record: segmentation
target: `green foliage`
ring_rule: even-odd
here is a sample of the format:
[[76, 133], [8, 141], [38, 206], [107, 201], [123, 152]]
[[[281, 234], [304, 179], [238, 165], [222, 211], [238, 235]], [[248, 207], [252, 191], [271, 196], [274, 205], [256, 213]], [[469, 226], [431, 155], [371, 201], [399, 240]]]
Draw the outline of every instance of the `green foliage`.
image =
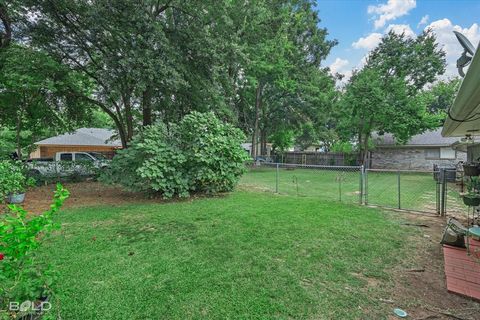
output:
[[45, 128], [53, 127], [57, 130], [67, 130], [82, 122], [87, 115], [87, 106], [77, 97], [86, 92], [89, 86], [79, 74], [71, 71], [65, 66], [59, 63], [43, 51], [36, 50], [22, 45], [15, 44], [0, 52], [0, 126], [15, 132], [15, 147], [21, 157], [23, 148], [31, 149], [34, 142], [46, 132]]
[[293, 130], [284, 129], [282, 130], [276, 130], [270, 137], [270, 141], [272, 142], [273, 148], [275, 151], [284, 152], [286, 151], [294, 145], [295, 133]]
[[[53, 218], [70, 194], [61, 185], [57, 185], [53, 203], [50, 209], [39, 215], [31, 215], [21, 207], [16, 205], [9, 205], [10, 212], [4, 215], [0, 215], [0, 251], [3, 255], [3, 260], [0, 260], [0, 290], [2, 294], [0, 298], [0, 307], [6, 306], [9, 301], [22, 302], [27, 300], [34, 301], [47, 296], [51, 293], [51, 286], [54, 280], [54, 270], [35, 259], [37, 250], [48, 235], [54, 230], [58, 229], [60, 225], [53, 222]], [[0, 316], [3, 312], [0, 308]]]
[[305, 150], [309, 147], [313, 145], [317, 145], [319, 144], [319, 140], [317, 134], [317, 133], [312, 122], [307, 122], [301, 126], [300, 133], [296, 138], [295, 141], [297, 145], [302, 149], [300, 150]]
[[315, 130], [309, 135], [316, 141], [320, 138], [328, 140], [329, 136], [320, 133], [329, 130], [329, 112], [333, 104], [335, 93], [334, 80], [320, 64], [337, 41], [327, 39], [327, 30], [320, 27], [320, 20], [313, 1], [302, 0], [300, 1], [279, 1], [273, 2], [257, 1], [249, 12], [248, 23], [245, 27], [245, 50], [248, 64], [243, 68], [248, 81], [239, 89], [241, 115], [247, 115], [245, 131], [252, 132], [253, 139], [263, 145], [270, 136], [280, 138], [285, 130], [301, 131], [304, 123], [314, 123]]
[[112, 161], [110, 168], [106, 170], [101, 178], [102, 181], [106, 182], [119, 184], [130, 190], [138, 192], [161, 192], [165, 198], [170, 198], [175, 195], [184, 196], [188, 196], [188, 183], [182, 170], [185, 158], [178, 146], [178, 142], [173, 134], [169, 134], [164, 124], [158, 124], [147, 127], [133, 139], [128, 149], [124, 149], [119, 151]]
[[200, 192], [213, 193], [231, 191], [237, 183], [240, 177], [244, 172], [245, 168], [244, 163], [247, 159], [247, 156], [241, 145], [245, 138], [242, 132], [238, 129], [229, 124], [223, 123], [211, 113], [203, 113], [193, 112], [182, 119], [178, 126], [176, 134], [182, 153], [186, 158], [183, 168], [189, 182], [189, 189], [193, 191]]
[[478, 195], [480, 191], [480, 178], [477, 176], [472, 176], [474, 177], [470, 177], [470, 179], [465, 179], [465, 185], [467, 189], [469, 195]]
[[418, 96], [418, 97], [426, 107], [427, 111], [431, 114], [437, 116], [440, 120], [441, 124], [447, 118], [446, 114], [448, 110], [453, 104], [455, 98], [461, 82], [459, 78], [455, 78], [445, 81], [439, 81], [433, 84], [430, 88], [423, 90]]
[[21, 193], [25, 192], [27, 188], [35, 184], [35, 180], [26, 176], [23, 168], [20, 162], [15, 162], [7, 160], [2, 160], [4, 161], [0, 161], [0, 203], [3, 203], [8, 195], [17, 193]]
[[354, 146], [349, 142], [336, 141], [331, 147], [330, 150], [332, 152], [338, 152], [349, 153], [354, 151]]
[[441, 124], [442, 115], [430, 113], [428, 109], [432, 100], [422, 93], [422, 89], [445, 71], [445, 54], [437, 45], [434, 34], [428, 31], [412, 39], [403, 34], [399, 35], [391, 32], [384, 36], [378, 46], [371, 52], [363, 69], [355, 73], [350, 80], [341, 101], [341, 113], [339, 127], [339, 132], [344, 140], [356, 139], [365, 159], [369, 141], [372, 132], [376, 131], [381, 134], [385, 132], [392, 133], [398, 143], [405, 143], [412, 136], [437, 127]]
[[182, 119], [178, 125], [170, 124], [170, 130], [162, 123], [147, 127], [133, 139], [128, 149], [121, 150], [113, 160], [110, 167], [100, 179], [106, 182], [119, 184], [130, 190], [153, 193], [160, 193], [165, 198], [170, 198], [174, 196], [186, 197], [191, 192], [198, 192], [213, 193], [231, 191], [245, 169], [244, 162], [247, 156], [241, 145], [245, 138], [241, 131], [228, 124], [223, 123], [212, 113], [203, 113], [193, 112]]

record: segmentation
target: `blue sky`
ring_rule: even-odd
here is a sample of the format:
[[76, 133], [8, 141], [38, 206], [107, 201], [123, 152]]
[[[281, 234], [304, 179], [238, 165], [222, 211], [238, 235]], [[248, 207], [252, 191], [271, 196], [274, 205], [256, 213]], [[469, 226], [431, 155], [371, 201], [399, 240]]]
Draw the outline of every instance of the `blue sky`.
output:
[[456, 76], [455, 62], [462, 51], [452, 31], [456, 30], [464, 33], [476, 47], [480, 40], [480, 0], [379, 0], [375, 1], [347, 0], [318, 0], [317, 7], [321, 21], [321, 26], [328, 29], [330, 39], [336, 39], [340, 42], [331, 52], [324, 64], [331, 67], [332, 71], [339, 72], [349, 77], [352, 69], [360, 67], [364, 58], [372, 48], [376, 45], [383, 34], [391, 29], [397, 32], [404, 32], [408, 35], [413, 36], [421, 32], [429, 26], [437, 36], [437, 40], [447, 54], [447, 61], [448, 65], [445, 77]]

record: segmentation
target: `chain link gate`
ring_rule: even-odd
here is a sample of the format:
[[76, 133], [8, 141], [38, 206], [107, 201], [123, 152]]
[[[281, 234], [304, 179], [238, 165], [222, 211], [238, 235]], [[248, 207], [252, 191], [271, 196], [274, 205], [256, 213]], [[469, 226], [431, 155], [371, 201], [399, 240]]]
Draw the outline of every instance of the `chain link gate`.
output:
[[366, 205], [371, 205], [388, 208], [439, 214], [441, 213], [441, 200], [442, 180], [439, 176], [438, 172], [425, 171], [392, 170], [382, 169], [366, 169], [364, 177], [365, 181], [365, 189], [364, 200]]

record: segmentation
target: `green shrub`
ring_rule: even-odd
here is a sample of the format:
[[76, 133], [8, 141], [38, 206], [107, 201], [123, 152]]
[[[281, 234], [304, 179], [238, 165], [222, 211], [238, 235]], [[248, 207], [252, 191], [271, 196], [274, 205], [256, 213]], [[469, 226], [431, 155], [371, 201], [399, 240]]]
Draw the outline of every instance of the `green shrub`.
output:
[[213, 113], [201, 113], [195, 112], [186, 116], [177, 124], [169, 124], [169, 131], [163, 123], [147, 127], [133, 139], [128, 148], [119, 152], [101, 178], [103, 182], [118, 184], [132, 191], [162, 194], [164, 198], [170, 198], [174, 196], [187, 197], [192, 192], [198, 192], [213, 193], [231, 191], [234, 187], [245, 170], [244, 162], [249, 158], [241, 146], [245, 137], [241, 131], [229, 124], [222, 123]]
[[181, 148], [186, 159], [184, 165], [184, 169], [188, 178], [190, 190], [209, 193], [223, 192], [232, 190], [245, 170], [244, 162], [248, 159], [244, 150], [241, 145], [245, 138], [242, 132], [238, 129], [229, 124], [223, 123], [211, 113], [201, 113], [195, 112], [184, 117], [177, 127], [177, 136], [181, 143]]
[[[42, 264], [36, 258], [36, 250], [52, 230], [59, 228], [59, 225], [53, 222], [53, 218], [70, 194], [61, 185], [57, 185], [53, 203], [49, 210], [40, 215], [28, 214], [22, 207], [15, 205], [8, 205], [9, 213], [0, 216], [0, 319], [4, 318], [9, 302], [35, 301], [50, 294], [50, 287], [54, 279], [54, 273], [50, 267]], [[21, 315], [12, 315], [11, 318], [20, 318]]]
[[35, 181], [24, 174], [24, 170], [20, 162], [15, 162], [8, 160], [2, 160], [0, 163], [0, 203], [3, 203], [8, 195], [16, 193], [21, 193], [25, 192], [27, 188], [34, 185]]
[[132, 140], [129, 148], [119, 151], [112, 161], [110, 168], [106, 170], [101, 180], [108, 183], [114, 183], [119, 184], [132, 191], [141, 192], [161, 192], [167, 199], [175, 195], [184, 196], [188, 196], [188, 182], [184, 175], [182, 166], [186, 160], [178, 146], [177, 142], [173, 135], [169, 135], [164, 124], [153, 125], [146, 128]]

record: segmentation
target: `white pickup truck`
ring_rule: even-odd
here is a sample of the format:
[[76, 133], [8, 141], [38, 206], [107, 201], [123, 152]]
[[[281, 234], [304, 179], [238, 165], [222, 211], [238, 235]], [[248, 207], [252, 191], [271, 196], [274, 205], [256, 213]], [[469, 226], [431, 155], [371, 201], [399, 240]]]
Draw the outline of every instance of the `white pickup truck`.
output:
[[28, 159], [27, 164], [31, 176], [67, 176], [75, 174], [86, 175], [92, 175], [96, 170], [108, 167], [110, 161], [102, 154], [95, 152], [57, 152], [54, 158], [50, 158]]

